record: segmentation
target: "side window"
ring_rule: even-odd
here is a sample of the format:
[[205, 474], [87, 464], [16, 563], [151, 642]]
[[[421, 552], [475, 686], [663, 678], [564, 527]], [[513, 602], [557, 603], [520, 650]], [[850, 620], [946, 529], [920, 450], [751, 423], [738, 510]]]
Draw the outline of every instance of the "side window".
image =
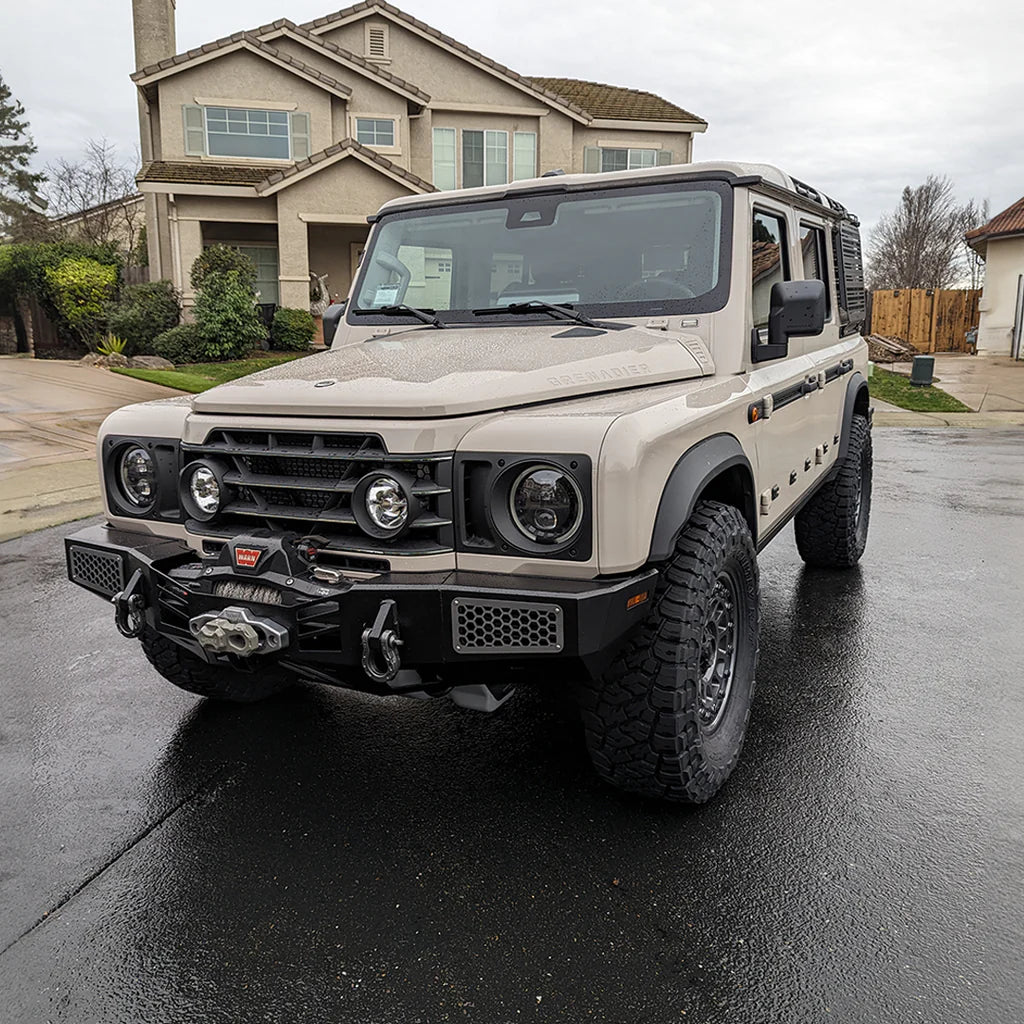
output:
[[767, 328], [769, 320], [771, 288], [775, 283], [790, 279], [790, 272], [786, 236], [785, 220], [782, 215], [755, 210], [753, 217], [752, 244], [752, 302], [753, 324], [758, 333], [759, 343], [767, 344]]
[[831, 319], [831, 276], [828, 272], [828, 260], [824, 229], [806, 224], [800, 224], [800, 240], [803, 268], [803, 276], [805, 280], [817, 279], [825, 283], [826, 295], [826, 320]]

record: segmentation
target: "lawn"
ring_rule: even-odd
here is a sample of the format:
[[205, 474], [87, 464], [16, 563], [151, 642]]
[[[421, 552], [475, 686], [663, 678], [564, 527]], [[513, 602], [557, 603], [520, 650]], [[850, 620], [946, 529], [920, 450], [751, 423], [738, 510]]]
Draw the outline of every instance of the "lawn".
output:
[[910, 385], [908, 376], [882, 369], [876, 365], [869, 380], [869, 391], [871, 396], [908, 410], [923, 412], [971, 412], [970, 408], [958, 400], [934, 385], [923, 387]]
[[218, 385], [299, 357], [305, 353], [269, 353], [263, 356], [238, 361], [184, 364], [172, 370], [161, 370], [122, 368], [112, 368], [114, 372], [186, 392], [199, 393]]

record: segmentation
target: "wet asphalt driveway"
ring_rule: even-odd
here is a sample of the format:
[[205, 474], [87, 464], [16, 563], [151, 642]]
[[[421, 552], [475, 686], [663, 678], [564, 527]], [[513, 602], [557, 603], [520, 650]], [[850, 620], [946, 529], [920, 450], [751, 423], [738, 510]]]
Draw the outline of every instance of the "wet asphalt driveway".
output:
[[107, 605], [64, 581], [60, 527], [0, 547], [0, 1022], [270, 1021], [399, 1024], [445, 1021], [765, 1022], [1020, 1022], [1024, 1017], [1024, 431], [877, 430], [874, 519], [867, 555], [859, 571], [832, 576], [802, 570], [789, 530], [762, 555], [764, 608], [759, 690], [744, 760], [725, 791], [707, 808], [681, 809], [622, 798], [591, 777], [581, 739], [558, 704], [524, 692], [495, 716], [480, 716], [443, 702], [384, 701], [312, 687], [263, 705], [232, 709], [204, 703], [163, 683], [115, 629]]

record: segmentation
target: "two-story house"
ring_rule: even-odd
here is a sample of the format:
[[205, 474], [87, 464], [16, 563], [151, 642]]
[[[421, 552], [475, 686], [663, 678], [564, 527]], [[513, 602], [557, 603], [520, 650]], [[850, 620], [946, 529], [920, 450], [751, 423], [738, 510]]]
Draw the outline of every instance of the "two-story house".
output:
[[[143, 166], [138, 179], [145, 201], [151, 277], [172, 279], [190, 306], [189, 268], [204, 246], [220, 242], [243, 248], [255, 261], [262, 301], [297, 307], [308, 305], [309, 273], [327, 274], [330, 293], [346, 296], [368, 229], [366, 217], [387, 200], [405, 194], [497, 184], [534, 177], [546, 170], [603, 171], [691, 161], [693, 134], [706, 130], [707, 122], [652, 93], [563, 78], [526, 78], [385, 2], [370, 0], [302, 25], [282, 20], [180, 53], [175, 53], [175, 0], [133, 0]], [[430, 279], [450, 271], [440, 258], [421, 268], [427, 293]]]

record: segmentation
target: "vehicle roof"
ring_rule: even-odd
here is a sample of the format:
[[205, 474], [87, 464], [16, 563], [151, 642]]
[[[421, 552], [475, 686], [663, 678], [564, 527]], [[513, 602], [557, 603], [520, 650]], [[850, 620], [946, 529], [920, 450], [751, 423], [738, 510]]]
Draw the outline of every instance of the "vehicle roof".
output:
[[411, 208], [503, 198], [526, 192], [535, 193], [542, 190], [560, 191], [582, 189], [592, 186], [607, 186], [619, 183], [642, 183], [668, 179], [738, 179], [752, 185], [762, 185], [773, 191], [780, 190], [823, 210], [835, 218], [847, 215], [845, 208], [816, 189], [790, 176], [771, 164], [723, 161], [704, 161], [614, 172], [565, 174], [558, 172], [505, 184], [405, 196], [388, 201], [380, 208], [379, 215]]

